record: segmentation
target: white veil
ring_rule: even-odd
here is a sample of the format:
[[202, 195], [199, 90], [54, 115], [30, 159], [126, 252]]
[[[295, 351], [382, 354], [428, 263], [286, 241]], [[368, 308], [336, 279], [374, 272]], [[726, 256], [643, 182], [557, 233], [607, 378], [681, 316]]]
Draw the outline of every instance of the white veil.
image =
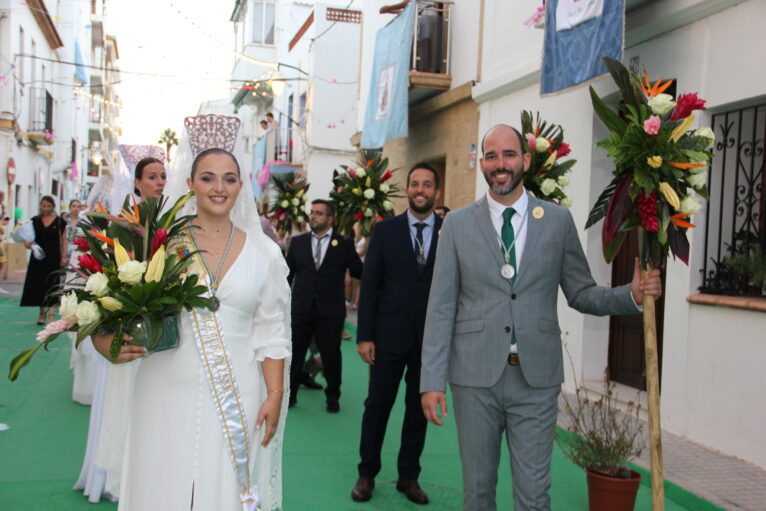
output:
[[[252, 158], [247, 157], [245, 151], [245, 138], [240, 131], [237, 135], [233, 153], [240, 167], [240, 175], [243, 185], [230, 215], [232, 221], [236, 227], [244, 231], [249, 235], [253, 235], [260, 238], [261, 236], [271, 241], [263, 232], [256, 204], [250, 177], [252, 162]], [[169, 197], [169, 207], [180, 197], [188, 192], [187, 178], [190, 177], [192, 164], [195, 157], [192, 150], [188, 134], [185, 130], [180, 137], [175, 157], [170, 162], [168, 166], [168, 179], [165, 190], [165, 195]], [[194, 214], [196, 210], [196, 201], [193, 197], [182, 209], [178, 216]]]
[[[252, 158], [246, 157], [244, 138], [240, 130], [237, 134], [236, 141], [232, 152], [240, 166], [240, 179], [244, 183], [229, 217], [234, 225], [246, 233], [251, 240], [260, 248], [259, 253], [267, 255], [282, 270], [282, 275], [269, 275], [276, 280], [267, 279], [266, 285], [285, 285], [287, 298], [282, 317], [277, 320], [285, 323], [288, 339], [290, 335], [290, 291], [287, 285], [288, 268], [281, 251], [277, 244], [263, 232], [250, 178]], [[282, 509], [282, 444], [289, 400], [289, 375], [291, 356], [284, 359], [285, 366], [283, 380], [284, 393], [277, 431], [266, 449], [260, 445], [266, 428], [261, 428], [254, 450], [252, 462], [257, 473], [256, 482], [263, 509]], [[169, 199], [168, 208], [180, 197], [188, 192], [187, 178], [190, 177], [192, 164], [195, 156], [191, 146], [189, 134], [185, 130], [180, 137], [175, 157], [168, 163], [168, 176], [165, 192]], [[196, 214], [196, 200], [192, 197], [179, 212], [179, 216]], [[265, 383], [260, 390], [259, 403], [263, 403], [267, 397]], [[258, 327], [254, 327], [254, 337], [259, 335]], [[254, 264], [264, 264], [268, 261], [253, 261]], [[252, 423], [257, 417], [247, 417], [248, 421]]]

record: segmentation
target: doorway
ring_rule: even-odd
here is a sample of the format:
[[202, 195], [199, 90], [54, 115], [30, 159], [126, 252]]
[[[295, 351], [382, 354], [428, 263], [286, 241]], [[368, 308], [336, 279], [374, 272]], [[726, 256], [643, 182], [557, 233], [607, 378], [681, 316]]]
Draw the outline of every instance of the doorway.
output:
[[[611, 316], [609, 333], [608, 368], [609, 379], [616, 382], [641, 390], [646, 390], [646, 383], [643, 328], [643, 316], [639, 314], [629, 315]], [[629, 232], [621, 249], [612, 264], [612, 285], [616, 287], [631, 282], [634, 269], [634, 259], [639, 255], [638, 238], [637, 230]], [[656, 324], [658, 352], [658, 364], [661, 384], [662, 367], [664, 303], [664, 294], [656, 303]], [[665, 287], [665, 273], [663, 269], [662, 278], [663, 290]]]

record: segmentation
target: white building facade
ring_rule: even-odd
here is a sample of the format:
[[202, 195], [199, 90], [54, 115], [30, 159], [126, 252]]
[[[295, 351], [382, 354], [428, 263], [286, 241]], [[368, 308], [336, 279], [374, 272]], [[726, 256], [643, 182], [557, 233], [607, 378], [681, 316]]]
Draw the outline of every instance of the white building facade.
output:
[[[343, 164], [353, 164], [356, 152], [349, 140], [356, 131], [358, 74], [361, 28], [361, 13], [354, 5], [359, 1], [338, 5], [315, 2], [237, 0], [231, 19], [235, 26], [235, 41], [239, 54], [232, 73], [232, 87], [237, 88], [232, 101], [253, 144], [262, 136], [268, 137], [265, 160], [276, 171], [290, 170], [306, 175], [310, 183], [309, 198], [328, 198], [331, 187], [333, 171]], [[267, 133], [259, 125], [272, 112], [276, 123]]]
[[[93, 169], [94, 147], [91, 142], [96, 133], [103, 133], [105, 124], [111, 123], [110, 135], [115, 137], [119, 135], [118, 109], [115, 90], [103, 87], [106, 64], [114, 68], [116, 53], [116, 41], [111, 39], [112, 50], [104, 52], [106, 39], [103, 29], [104, 1], [84, 2], [48, 2], [35, 0], [21, 4], [5, 0], [0, 2], [0, 151], [0, 164], [3, 170], [0, 180], [0, 189], [5, 192], [5, 207], [13, 223], [23, 222], [37, 214], [39, 199], [45, 195], [53, 196], [63, 211], [70, 200], [85, 198], [89, 186], [101, 172]], [[93, 117], [94, 105], [104, 106], [111, 105], [110, 116]], [[112, 62], [107, 64], [105, 55], [112, 54]], [[91, 180], [87, 178], [90, 165]], [[97, 83], [98, 89], [90, 88]]]
[[[707, 110], [698, 113], [696, 125], [714, 128], [718, 142], [711, 171], [711, 199], [707, 208], [692, 219], [698, 227], [689, 231], [691, 254], [689, 265], [670, 259], [666, 272], [664, 304], [659, 307], [661, 338], [661, 403], [663, 428], [730, 455], [766, 468], [766, 444], [764, 438], [766, 381], [761, 377], [761, 362], [766, 356], [766, 295], [762, 281], [744, 284], [726, 273], [727, 248], [747, 236], [753, 254], [760, 254], [762, 272], [766, 232], [763, 144], [766, 127], [766, 68], [751, 63], [750, 53], [766, 44], [761, 22], [766, 18], [766, 3], [758, 0], [739, 1], [683, 0], [673, 2], [628, 0], [624, 60], [632, 69], [676, 80], [677, 93], [696, 92], [707, 101]], [[575, 200], [571, 210], [577, 225], [583, 228], [591, 206], [611, 178], [612, 166], [604, 151], [594, 145], [608, 133], [594, 113], [587, 86], [542, 99], [539, 94], [543, 32], [521, 24], [541, 3], [535, 0], [475, 2], [483, 9], [481, 79], [472, 90], [480, 111], [479, 135], [499, 122], [518, 126], [521, 110], [539, 111], [544, 119], [562, 125], [577, 161], [567, 193]], [[620, 392], [634, 399], [635, 389], [643, 387], [643, 347], [640, 333], [628, 319], [584, 316], [569, 308], [560, 295], [559, 317], [565, 343], [573, 359], [574, 375], [568, 370], [566, 390], [573, 390], [574, 381], [597, 384], [607, 369], [612, 377], [625, 383]], [[601, 251], [601, 225], [579, 233], [597, 283], [609, 285], [627, 281], [626, 269], [605, 263]], [[597, 81], [593, 87], [603, 97], [617, 92], [609, 77]], [[487, 190], [482, 176], [476, 173], [477, 198]]]

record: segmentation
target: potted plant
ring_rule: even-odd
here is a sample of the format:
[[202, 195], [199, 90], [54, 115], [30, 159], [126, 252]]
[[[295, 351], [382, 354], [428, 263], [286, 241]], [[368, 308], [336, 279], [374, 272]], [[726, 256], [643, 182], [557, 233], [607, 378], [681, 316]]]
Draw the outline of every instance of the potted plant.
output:
[[604, 394], [593, 399], [583, 387], [577, 387], [574, 397], [563, 394], [564, 405], [561, 411], [567, 420], [567, 430], [558, 430], [556, 441], [570, 460], [587, 471], [589, 511], [633, 511], [641, 474], [628, 468], [628, 461], [640, 455], [644, 443], [643, 424], [639, 418], [641, 405], [631, 400], [623, 411], [617, 408], [613, 382], [605, 380]]

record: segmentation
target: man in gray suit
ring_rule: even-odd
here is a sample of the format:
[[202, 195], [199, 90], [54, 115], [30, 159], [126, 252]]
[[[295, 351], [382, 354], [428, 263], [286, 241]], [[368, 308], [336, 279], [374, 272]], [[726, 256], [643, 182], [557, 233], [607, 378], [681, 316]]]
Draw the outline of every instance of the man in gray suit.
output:
[[447, 380], [451, 385], [463, 468], [464, 511], [495, 511], [495, 495], [502, 434], [505, 430], [510, 453], [515, 511], [550, 510], [550, 468], [557, 413], [557, 398], [564, 379], [562, 350], [557, 315], [558, 287], [562, 288], [569, 305], [580, 312], [598, 315], [639, 313], [644, 294], [661, 295], [660, 271], [652, 270], [641, 280], [638, 262], [632, 283], [618, 288], [599, 287], [594, 283], [569, 210], [527, 195], [521, 182], [530, 161], [520, 133], [506, 124], [490, 128], [482, 142], [481, 168], [489, 187], [488, 194], [472, 204], [448, 215], [442, 228], [427, 313], [422, 355], [421, 400], [426, 419], [438, 426], [447, 412], [445, 389]]

